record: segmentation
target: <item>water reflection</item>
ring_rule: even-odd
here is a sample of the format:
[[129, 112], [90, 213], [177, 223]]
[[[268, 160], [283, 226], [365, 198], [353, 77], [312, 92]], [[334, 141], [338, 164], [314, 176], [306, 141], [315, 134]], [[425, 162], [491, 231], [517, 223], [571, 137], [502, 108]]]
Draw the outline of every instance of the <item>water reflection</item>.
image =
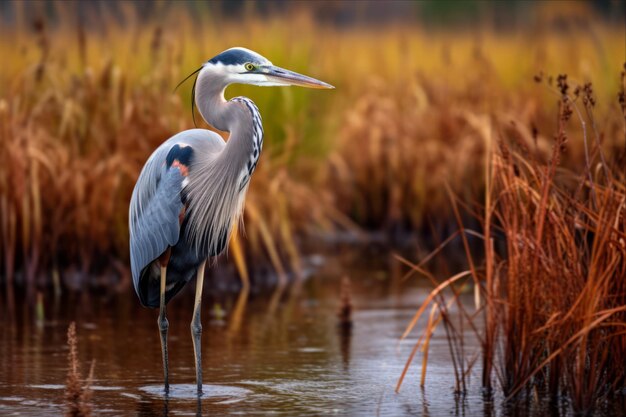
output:
[[343, 370], [347, 372], [350, 366], [350, 351], [352, 335], [352, 324], [340, 323], [337, 327], [337, 331], [339, 339], [340, 349], [342, 362], [343, 366]]
[[153, 416], [168, 416], [171, 410], [174, 415], [180, 410], [180, 403], [185, 404], [187, 409], [191, 404], [195, 404], [195, 415], [202, 416], [203, 402], [211, 403], [217, 406], [227, 404], [232, 405], [244, 400], [246, 396], [251, 395], [252, 391], [244, 388], [206, 384], [202, 386], [204, 393], [201, 397], [197, 395], [197, 388], [195, 384], [172, 384], [170, 387], [170, 393], [166, 395], [163, 391], [163, 385], [157, 385], [140, 387], [141, 394], [137, 396], [131, 395], [130, 396], [137, 399], [137, 406], [136, 410], [138, 415]]
[[[457, 398], [453, 395], [454, 381], [447, 345], [441, 333], [432, 338], [426, 387], [419, 389], [419, 359], [406, 379], [401, 392], [396, 395], [393, 390], [415, 339], [408, 338], [396, 353], [397, 341], [418, 305], [426, 296], [428, 285], [413, 281], [401, 282], [402, 271], [392, 258], [366, 258], [354, 255], [354, 263], [348, 268], [337, 260], [328, 259], [317, 277], [300, 282], [297, 286], [279, 288], [270, 294], [246, 291], [237, 295], [207, 293], [207, 306], [218, 303], [226, 313], [222, 323], [212, 320], [205, 314], [202, 353], [207, 395], [199, 398], [195, 395], [193, 352], [189, 328], [193, 299], [193, 288], [173, 300], [168, 311], [170, 326], [170, 373], [172, 392], [168, 398], [163, 395], [160, 349], [155, 311], [140, 308], [130, 288], [124, 295], [65, 294], [60, 299], [51, 295], [43, 300], [43, 318], [37, 326], [37, 312], [16, 293], [14, 303], [3, 302], [0, 347], [0, 414], [41, 415], [61, 414], [64, 408], [63, 387], [67, 371], [66, 331], [70, 321], [76, 320], [83, 377], [92, 360], [96, 360], [93, 402], [94, 409], [101, 414], [151, 416], [216, 414], [220, 415], [272, 413], [278, 415], [318, 415], [322, 414], [395, 416], [400, 415], [493, 415], [493, 401], [483, 401], [477, 382], [471, 386], [477, 394], [471, 397]], [[337, 314], [340, 303], [340, 279], [348, 271], [352, 278], [351, 293], [354, 304], [351, 326], [340, 325]], [[476, 342], [468, 338], [466, 348], [478, 350]]]
[[228, 330], [229, 334], [229, 338], [234, 338], [239, 334], [244, 316], [246, 305], [248, 301], [249, 293], [249, 286], [245, 286], [242, 290], [238, 295], [237, 300], [231, 314], [229, 322]]
[[146, 395], [142, 395], [136, 403], [136, 415], [139, 417], [146, 417], [169, 416], [169, 399], [167, 398], [160, 399], [156, 398], [152, 398]]

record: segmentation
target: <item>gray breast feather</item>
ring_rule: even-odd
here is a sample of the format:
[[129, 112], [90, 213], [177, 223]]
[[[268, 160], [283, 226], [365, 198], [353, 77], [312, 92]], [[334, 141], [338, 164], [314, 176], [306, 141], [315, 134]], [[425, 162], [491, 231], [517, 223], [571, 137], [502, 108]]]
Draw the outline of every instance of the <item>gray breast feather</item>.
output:
[[137, 290], [142, 269], [160, 256], [169, 246], [173, 246], [178, 242], [180, 232], [179, 215], [183, 207], [181, 196], [183, 177], [177, 168], [168, 168], [164, 166], [154, 194], [149, 201], [141, 203], [143, 208], [140, 216], [131, 223], [130, 243], [131, 265], [134, 285]]

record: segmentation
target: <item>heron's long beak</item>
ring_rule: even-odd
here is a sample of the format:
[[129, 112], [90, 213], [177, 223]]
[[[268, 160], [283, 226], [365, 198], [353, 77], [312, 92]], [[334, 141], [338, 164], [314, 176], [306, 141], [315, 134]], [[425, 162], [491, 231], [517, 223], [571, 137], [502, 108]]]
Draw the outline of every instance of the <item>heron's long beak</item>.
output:
[[262, 69], [262, 73], [267, 76], [269, 80], [278, 84], [287, 85], [293, 85], [311, 88], [322, 89], [333, 89], [334, 86], [316, 79], [282, 68], [275, 66], [269, 66]]

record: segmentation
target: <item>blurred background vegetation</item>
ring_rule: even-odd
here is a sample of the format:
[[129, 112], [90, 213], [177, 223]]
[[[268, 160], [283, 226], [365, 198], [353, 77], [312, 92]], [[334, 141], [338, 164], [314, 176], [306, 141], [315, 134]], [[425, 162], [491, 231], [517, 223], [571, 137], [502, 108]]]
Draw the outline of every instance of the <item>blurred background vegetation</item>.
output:
[[[261, 53], [276, 64], [335, 84], [334, 92], [232, 86], [227, 96], [245, 95], [256, 101], [264, 120], [266, 146], [251, 186], [245, 213], [245, 232], [235, 245], [235, 255], [219, 263], [228, 272], [233, 259], [257, 281], [271, 273], [280, 280], [302, 272], [302, 249], [310, 245], [331, 249], [336, 241], [373, 242], [428, 251], [457, 228], [445, 186], [469, 204], [483, 199], [486, 153], [497, 140], [512, 141], [546, 161], [550, 156], [557, 117], [557, 75], [567, 73], [573, 89], [592, 81], [602, 148], [612, 167], [624, 166], [624, 123], [617, 97], [625, 56], [625, 4], [621, 1], [514, 1], [500, 2], [472, 1], [322, 2], [253, 1], [106, 2], [0, 2], [0, 262], [2, 280], [7, 285], [129, 288], [127, 209], [134, 181], [149, 154], [173, 133], [193, 127], [190, 98], [191, 82], [174, 91], [176, 84], [206, 60], [231, 46], [243, 46]], [[586, 154], [581, 130], [572, 131], [559, 166], [580, 173]]]

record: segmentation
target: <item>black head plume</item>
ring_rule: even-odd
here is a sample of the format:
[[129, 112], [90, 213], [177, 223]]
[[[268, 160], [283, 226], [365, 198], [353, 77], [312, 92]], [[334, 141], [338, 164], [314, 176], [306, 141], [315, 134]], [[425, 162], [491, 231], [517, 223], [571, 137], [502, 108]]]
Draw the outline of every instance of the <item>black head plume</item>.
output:
[[[194, 124], [195, 128], [197, 125], [195, 119], [195, 88], [197, 80], [197, 76], [195, 77], [192, 89], [191, 101], [192, 113], [192, 117]], [[198, 73], [203, 67], [201, 67], [196, 70], [190, 74], [184, 79], [175, 87], [174, 92], [186, 81], [194, 75]]]

